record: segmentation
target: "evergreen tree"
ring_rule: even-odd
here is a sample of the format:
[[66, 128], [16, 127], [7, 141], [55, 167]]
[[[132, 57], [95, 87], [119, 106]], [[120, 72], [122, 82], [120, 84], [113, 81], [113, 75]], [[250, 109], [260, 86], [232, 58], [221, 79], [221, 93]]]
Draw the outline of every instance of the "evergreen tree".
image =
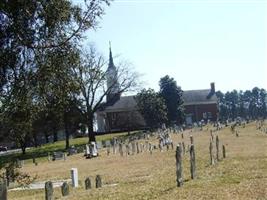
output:
[[180, 124], [184, 122], [184, 110], [183, 105], [182, 92], [183, 92], [179, 86], [178, 88], [176, 81], [172, 78], [167, 75], [162, 78], [161, 78], [159, 83], [160, 87], [160, 94], [163, 98], [165, 101], [167, 108], [167, 114], [168, 124]]
[[157, 93], [152, 89], [144, 90], [146, 89], [144, 89], [136, 95], [135, 100], [136, 98], [138, 108], [140, 112], [144, 118], [148, 127], [152, 129], [161, 127], [161, 125], [167, 121], [167, 108], [165, 104], [164, 100], [159, 93]]

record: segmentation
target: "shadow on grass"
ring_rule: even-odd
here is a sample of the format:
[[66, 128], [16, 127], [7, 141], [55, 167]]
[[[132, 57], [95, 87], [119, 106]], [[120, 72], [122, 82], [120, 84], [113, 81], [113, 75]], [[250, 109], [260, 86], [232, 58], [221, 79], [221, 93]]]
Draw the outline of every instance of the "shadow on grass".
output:
[[[45, 144], [39, 147], [34, 147], [30, 149], [24, 154], [20, 153], [16, 153], [7, 155], [4, 155], [0, 156], [0, 170], [7, 163], [13, 162], [17, 160], [17, 159], [22, 160], [26, 160], [36, 158], [36, 159], [45, 158], [50, 154], [50, 155], [54, 152], [58, 151], [67, 152], [65, 148], [65, 141], [60, 141], [50, 144]], [[106, 141], [112, 139], [114, 136], [120, 140], [123, 141], [127, 140], [129, 137], [142, 135], [143, 131], [133, 131], [135, 132], [130, 132], [130, 134], [125, 132], [120, 135], [112, 134], [108, 134], [99, 136], [98, 135], [99, 139], [97, 138], [98, 141]], [[82, 148], [87, 144], [88, 139], [89, 138], [86, 137], [82, 138], [78, 138], [71, 140], [70, 141], [70, 146], [75, 146], [77, 149]]]

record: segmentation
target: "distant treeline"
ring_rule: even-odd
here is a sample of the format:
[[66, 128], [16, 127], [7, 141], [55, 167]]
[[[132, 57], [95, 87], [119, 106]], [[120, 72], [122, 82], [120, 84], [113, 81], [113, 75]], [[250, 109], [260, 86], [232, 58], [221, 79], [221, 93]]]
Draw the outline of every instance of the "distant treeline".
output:
[[246, 119], [259, 119], [263, 118], [265, 119], [267, 115], [267, 110], [266, 106], [267, 96], [266, 91], [265, 89], [261, 89], [257, 87], [255, 87], [251, 90], [241, 91], [234, 90], [230, 92], [226, 92], [225, 94], [220, 91], [217, 91], [216, 94], [219, 100], [219, 119], [221, 120], [234, 119], [238, 117], [240, 117]]

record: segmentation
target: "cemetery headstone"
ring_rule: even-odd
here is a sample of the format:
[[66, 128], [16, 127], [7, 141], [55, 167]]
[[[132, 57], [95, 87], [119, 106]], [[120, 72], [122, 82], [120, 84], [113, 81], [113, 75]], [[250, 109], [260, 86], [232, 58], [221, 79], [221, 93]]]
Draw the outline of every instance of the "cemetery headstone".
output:
[[97, 144], [97, 149], [101, 149], [102, 147], [102, 141], [98, 141]]
[[110, 151], [110, 145], [108, 145], [107, 148], [107, 154], [109, 157]]
[[218, 162], [219, 160], [219, 138], [217, 134], [216, 136], [216, 158]]
[[53, 152], [52, 159], [53, 161], [58, 160], [62, 160], [64, 157], [64, 153], [62, 152]]
[[77, 168], [73, 168], [72, 167], [71, 172], [72, 186], [74, 187], [78, 187], [78, 169]]
[[132, 149], [132, 155], [136, 154], [135, 153], [135, 150], [136, 146], [134, 140], [132, 143], [131, 141], [131, 147], [132, 145], [131, 151]]
[[52, 161], [50, 153], [48, 153], [48, 158], [47, 158], [50, 163], [51, 159]]
[[45, 183], [45, 200], [53, 200], [53, 185], [51, 181], [49, 181]]
[[182, 149], [184, 155], [186, 153], [185, 144], [186, 143], [182, 142]]
[[213, 165], [215, 164], [213, 153], [213, 142], [211, 138], [209, 147], [210, 159], [210, 164]]
[[153, 147], [151, 143], [149, 143], [149, 151], [152, 156], [152, 153]]
[[16, 167], [18, 168], [22, 168], [23, 164], [24, 161], [17, 159], [16, 160]]
[[98, 188], [102, 187], [102, 181], [100, 175], [97, 175], [96, 178], [95, 182], [96, 180], [96, 188]]
[[97, 157], [98, 155], [97, 146], [96, 148], [96, 143], [94, 142], [90, 142], [89, 147], [89, 152], [90, 152], [89, 156], [90, 158], [93, 157]]
[[102, 144], [103, 148], [104, 148], [108, 147], [106, 145], [106, 141], [104, 140], [102, 140]]
[[117, 140], [118, 139], [114, 138], [112, 140], [113, 154], [116, 154], [116, 152]]
[[176, 156], [175, 154], [176, 160], [176, 176], [177, 186], [180, 187], [183, 185], [182, 167], [182, 160], [181, 149], [180, 145], [177, 145], [176, 152]]
[[62, 196], [66, 196], [69, 195], [69, 186], [67, 182], [64, 182], [61, 187]]
[[119, 152], [122, 157], [123, 155], [123, 147], [122, 143], [119, 143]]
[[86, 144], [85, 154], [86, 158], [90, 158], [90, 151], [89, 144]]
[[196, 171], [195, 155], [194, 145], [191, 145], [190, 150], [190, 167], [191, 179], [195, 179], [196, 174], [195, 170]]
[[194, 136], [190, 135], [190, 142], [192, 146], [194, 143], [193, 137]]
[[7, 187], [6, 180], [2, 179], [0, 179], [0, 199], [3, 200], [7, 200]]
[[71, 156], [72, 155], [77, 154], [77, 148], [76, 150], [75, 146], [71, 146], [68, 150], [68, 155]]
[[91, 181], [89, 177], [88, 176], [85, 180], [85, 189], [88, 190], [92, 188], [91, 183]]
[[136, 151], [138, 155], [140, 152], [139, 144], [140, 143], [136, 142]]
[[224, 158], [226, 158], [226, 152], [225, 145], [222, 145], [223, 157]]

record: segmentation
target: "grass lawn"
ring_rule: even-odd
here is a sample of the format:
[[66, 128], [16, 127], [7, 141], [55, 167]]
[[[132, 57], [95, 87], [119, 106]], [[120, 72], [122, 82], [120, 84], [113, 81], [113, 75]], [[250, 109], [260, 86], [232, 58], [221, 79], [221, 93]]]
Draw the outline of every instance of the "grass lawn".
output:
[[[22, 160], [26, 160], [32, 158], [33, 156], [36, 157], [36, 162], [41, 161], [46, 159], [49, 152], [50, 153], [56, 151], [65, 151], [65, 139], [64, 141], [60, 141], [48, 144], [43, 145], [40, 147], [34, 148], [34, 147], [28, 150], [27, 150], [25, 156], [20, 153], [15, 153], [11, 155], [1, 156], [0, 159], [0, 166], [10, 160], [18, 158]], [[108, 140], [112, 139], [114, 137], [122, 137], [126, 136], [129, 132], [124, 132], [120, 133], [116, 133], [101, 135], [97, 135], [96, 138], [97, 141]], [[76, 147], [83, 146], [88, 143], [88, 137], [82, 137], [80, 138], [70, 139], [70, 146], [74, 145]], [[132, 135], [136, 132], [131, 132]]]
[[[148, 152], [122, 157], [118, 154], [106, 155], [106, 149], [101, 149], [99, 157], [91, 159], [86, 159], [80, 154], [68, 157], [66, 161], [59, 161], [51, 162], [45, 161], [36, 166], [29, 162], [21, 170], [33, 176], [37, 175], [37, 181], [70, 179], [70, 169], [74, 167], [78, 168], [80, 188], [71, 189], [69, 196], [63, 198], [59, 188], [56, 188], [54, 192], [55, 199], [80, 199], [78, 200], [97, 199], [158, 199], [162, 200], [173, 199], [221, 199], [225, 200], [234, 199], [255, 199], [262, 200], [267, 199], [267, 134], [256, 129], [255, 121], [243, 128], [238, 126], [239, 138], [232, 134], [229, 126], [215, 133], [219, 135], [221, 144], [226, 145], [226, 158], [217, 163], [211, 167], [209, 163], [209, 147], [210, 131], [211, 127], [205, 127], [203, 131], [185, 131], [183, 140], [180, 134], [170, 134], [175, 144], [184, 141], [187, 146], [190, 142], [189, 136], [193, 135], [195, 144], [197, 176], [195, 180], [190, 180], [189, 154], [188, 151], [183, 157], [183, 171], [184, 185], [180, 188], [176, 187], [175, 150], [165, 150], [161, 153], [158, 149], [154, 150], [152, 155]], [[23, 191], [8, 191], [8, 199], [25, 200], [33, 200], [44, 199], [44, 190], [27, 190]], [[104, 187], [97, 189], [95, 187], [95, 175], [101, 174]], [[84, 181], [86, 177], [90, 177], [94, 188], [90, 190], [84, 190]], [[150, 142], [154, 144], [158, 144], [157, 138], [150, 138]], [[83, 140], [78, 138], [77, 143], [82, 144]], [[220, 151], [220, 159], [222, 155]]]

